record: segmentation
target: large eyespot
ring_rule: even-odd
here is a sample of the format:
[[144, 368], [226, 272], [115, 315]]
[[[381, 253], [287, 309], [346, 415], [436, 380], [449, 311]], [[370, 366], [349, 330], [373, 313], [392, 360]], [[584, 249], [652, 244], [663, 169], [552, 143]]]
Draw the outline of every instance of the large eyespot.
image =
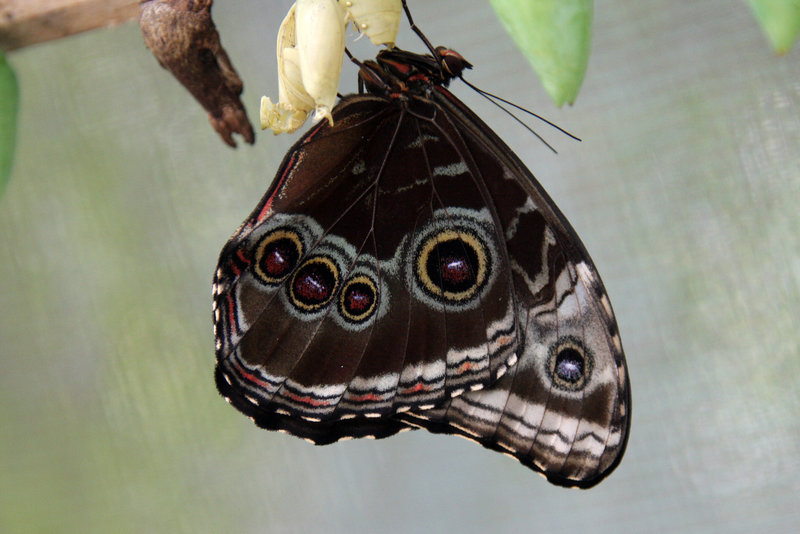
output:
[[325, 256], [313, 256], [305, 261], [296, 271], [288, 288], [289, 296], [293, 304], [302, 311], [313, 312], [325, 307], [332, 299], [338, 286], [340, 277], [339, 270], [333, 260]]
[[551, 348], [547, 363], [550, 376], [553, 382], [558, 388], [569, 391], [579, 391], [585, 388], [592, 370], [593, 363], [590, 353], [577, 340], [570, 338], [565, 338]]
[[377, 309], [378, 292], [376, 283], [369, 277], [363, 274], [359, 274], [351, 278], [345, 282], [340, 293], [339, 300], [339, 310], [341, 315], [347, 322], [356, 324], [365, 322], [371, 318]]
[[421, 244], [415, 255], [414, 274], [420, 285], [427, 294], [436, 299], [452, 303], [459, 303], [470, 300], [486, 282], [491, 265], [486, 245], [476, 234], [464, 228], [443, 229], [428, 236]]
[[254, 272], [261, 281], [268, 285], [279, 285], [294, 270], [303, 254], [303, 244], [301, 238], [297, 232], [289, 228], [281, 227], [267, 233], [260, 239], [255, 249], [254, 264]]

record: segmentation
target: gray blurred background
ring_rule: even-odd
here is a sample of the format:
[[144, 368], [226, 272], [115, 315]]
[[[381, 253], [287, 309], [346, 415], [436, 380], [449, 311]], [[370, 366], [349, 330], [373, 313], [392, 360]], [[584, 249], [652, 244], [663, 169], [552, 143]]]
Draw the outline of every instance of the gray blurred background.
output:
[[[609, 479], [589, 491], [559, 489], [513, 461], [461, 439], [413, 431], [381, 442], [357, 441], [322, 447], [257, 428], [216, 395], [209, 283], [222, 244], [259, 200], [295, 136], [258, 135], [256, 146], [229, 150], [211, 129], [202, 110], [145, 49], [136, 24], [84, 34], [12, 53], [22, 94], [16, 166], [0, 208], [0, 532], [542, 532], [794, 532], [800, 519], [800, 328], [800, 49], [776, 58], [744, 2], [597, 1], [592, 54], [584, 86], [575, 105], [557, 111], [485, 1], [409, 1], [416, 20], [433, 42], [456, 48], [476, 66], [467, 76], [474, 84], [542, 113], [584, 139], [577, 144], [544, 125], [534, 125], [560, 151], [557, 156], [462, 84], [453, 87], [521, 156], [566, 214], [592, 254], [614, 304], [627, 353], [633, 389], [633, 424], [627, 456]], [[277, 97], [275, 34], [290, 1], [217, 2], [213, 12], [225, 46], [245, 83], [244, 101], [255, 124], [261, 94]], [[424, 49], [403, 23], [399, 46], [418, 51]], [[354, 90], [355, 70], [346, 65], [342, 93]], [[364, 59], [376, 51], [361, 41], [354, 49]]]

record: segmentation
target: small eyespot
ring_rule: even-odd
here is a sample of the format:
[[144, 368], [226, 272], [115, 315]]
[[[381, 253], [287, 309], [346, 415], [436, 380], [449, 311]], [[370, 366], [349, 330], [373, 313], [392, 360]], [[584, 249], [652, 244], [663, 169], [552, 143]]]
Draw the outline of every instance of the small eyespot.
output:
[[474, 234], [465, 229], [446, 229], [433, 234], [422, 242], [415, 256], [415, 277], [425, 292], [439, 300], [458, 303], [471, 299], [485, 283], [491, 266], [485, 244]]
[[286, 228], [278, 228], [264, 235], [257, 244], [255, 252], [254, 272], [263, 283], [270, 285], [277, 285], [287, 278], [297, 265], [303, 254], [303, 246], [300, 236], [293, 230]]
[[290, 298], [294, 305], [302, 310], [310, 312], [321, 309], [329, 303], [335, 294], [339, 281], [339, 271], [335, 263], [329, 258], [325, 256], [313, 256], [305, 261], [296, 271], [288, 288]]
[[349, 322], [354, 323], [362, 323], [368, 320], [374, 314], [377, 309], [377, 304], [378, 296], [376, 283], [369, 277], [360, 273], [348, 280], [343, 286], [339, 299], [339, 310], [343, 318]]
[[551, 349], [548, 361], [548, 370], [553, 383], [560, 389], [571, 391], [579, 391], [585, 388], [591, 374], [593, 362], [590, 354], [577, 340], [570, 338], [564, 338]]

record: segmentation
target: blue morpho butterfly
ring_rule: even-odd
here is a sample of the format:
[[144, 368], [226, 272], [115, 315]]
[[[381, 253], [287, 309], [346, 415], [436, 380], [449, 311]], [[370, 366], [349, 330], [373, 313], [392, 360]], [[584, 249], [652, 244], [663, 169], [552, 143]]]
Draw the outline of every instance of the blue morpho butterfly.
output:
[[584, 246], [556, 205], [509, 147], [479, 118], [445, 87], [471, 65], [454, 51], [441, 47], [434, 49], [417, 30], [434, 55], [421, 55], [397, 49], [381, 51], [375, 61], [360, 63], [359, 79], [367, 93], [344, 96], [333, 110], [334, 125], [317, 124], [290, 149], [267, 193], [222, 250], [213, 286], [217, 389], [229, 402], [263, 428], [282, 431], [321, 445], [357, 437], [383, 438], [413, 428], [460, 435], [515, 458], [559, 485], [590, 487], [608, 475], [620, 461], [627, 442], [631, 404], [627, 370], [617, 326], [606, 291]]

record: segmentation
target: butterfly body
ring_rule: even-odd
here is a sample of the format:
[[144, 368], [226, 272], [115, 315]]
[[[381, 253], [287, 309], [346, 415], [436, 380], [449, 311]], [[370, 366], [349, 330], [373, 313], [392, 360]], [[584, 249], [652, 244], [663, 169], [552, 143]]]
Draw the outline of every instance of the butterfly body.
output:
[[334, 125], [316, 125], [288, 152], [271, 188], [222, 250], [213, 285], [218, 387], [223, 396], [262, 427], [289, 432], [321, 445], [350, 437], [383, 437], [414, 427], [459, 434], [517, 458], [557, 484], [586, 487], [597, 483], [618, 464], [628, 435], [630, 394], [622, 347], [606, 292], [584, 247], [554, 203], [510, 149], [445, 86], [469, 64], [452, 51], [437, 48], [438, 58], [398, 50], [386, 51], [361, 67], [360, 77], [370, 94], [345, 96], [333, 111]]

